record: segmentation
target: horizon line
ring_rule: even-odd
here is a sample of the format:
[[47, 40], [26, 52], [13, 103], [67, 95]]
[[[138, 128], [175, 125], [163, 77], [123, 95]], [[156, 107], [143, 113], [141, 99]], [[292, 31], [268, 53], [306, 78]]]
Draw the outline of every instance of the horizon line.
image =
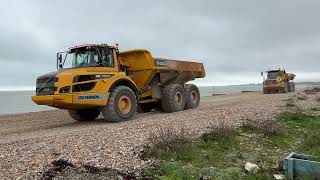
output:
[[[0, 85], [0, 92], [17, 91], [35, 91], [35, 86], [15, 86], [5, 86], [1, 87]], [[237, 84], [219, 85], [213, 85], [205, 84], [205, 85], [201, 83], [196, 86], [201, 87], [211, 87], [228, 86], [235, 86], [252, 85], [260, 85], [263, 83], [251, 83]], [[294, 81], [297, 83], [309, 83], [311, 84], [316, 83], [320, 83], [319, 81]]]

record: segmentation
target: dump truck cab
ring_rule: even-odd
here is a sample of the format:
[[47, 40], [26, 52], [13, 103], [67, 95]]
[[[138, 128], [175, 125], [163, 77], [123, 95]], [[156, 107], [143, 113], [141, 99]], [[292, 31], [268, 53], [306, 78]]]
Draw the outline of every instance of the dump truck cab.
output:
[[[293, 74], [288, 73], [284, 70], [280, 69], [276, 69], [267, 71], [266, 72], [267, 77], [265, 79], [264, 77], [263, 86], [263, 91], [265, 94], [274, 93], [281, 93], [294, 92], [295, 90], [295, 83], [291, 81], [295, 78], [295, 75]], [[262, 75], [263, 77], [263, 72]]]
[[[167, 112], [172, 112], [197, 107], [200, 99], [199, 91], [195, 85], [187, 85], [186, 82], [205, 76], [204, 68], [202, 63], [179, 61], [152, 57], [151, 53], [144, 49], [137, 49], [121, 52], [119, 52], [118, 46], [110, 46], [106, 44], [84, 44], [86, 45], [75, 46], [70, 48], [66, 51], [57, 53], [57, 71], [45, 74], [37, 78], [36, 87], [36, 95], [32, 96], [32, 100], [39, 105], [46, 105], [62, 109], [67, 109], [72, 118], [78, 120], [92, 120], [102, 113], [106, 120], [112, 122], [117, 122], [131, 118], [137, 109], [141, 112], [147, 112], [158, 106]], [[166, 101], [172, 101], [171, 94], [166, 96], [165, 91], [170, 91], [177, 93], [173, 96], [177, 97], [176, 107], [171, 107], [172, 103]], [[188, 97], [185, 93], [189, 93]]]
[[134, 82], [128, 77], [127, 77], [125, 72], [120, 72], [117, 59], [117, 47], [105, 45], [82, 45], [80, 46], [71, 47], [68, 51], [57, 53], [57, 71], [43, 75], [37, 78], [36, 89], [36, 96], [33, 96], [33, 101], [41, 105], [49, 105], [57, 108], [80, 109], [90, 106], [104, 106], [107, 102], [107, 98], [109, 94], [108, 90], [115, 81], [121, 79], [127, 83], [134, 87]]

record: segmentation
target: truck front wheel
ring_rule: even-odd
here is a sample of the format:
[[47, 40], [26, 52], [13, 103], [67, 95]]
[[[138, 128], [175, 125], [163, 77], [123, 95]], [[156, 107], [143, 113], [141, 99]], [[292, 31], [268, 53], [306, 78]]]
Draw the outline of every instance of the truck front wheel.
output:
[[181, 111], [185, 108], [186, 102], [186, 93], [184, 89], [181, 85], [177, 84], [169, 84], [171, 85], [167, 85], [162, 91], [162, 97], [161, 102], [162, 110], [166, 112], [174, 112]]
[[280, 93], [288, 93], [289, 91], [289, 83], [287, 82], [286, 81], [284, 86], [280, 91]]
[[108, 102], [107, 106], [102, 109], [102, 114], [104, 118], [107, 122], [111, 122], [114, 123], [128, 120], [129, 119], [133, 116], [136, 111], [137, 107], [137, 102], [136, 97], [134, 93], [129, 87], [123, 86], [119, 86], [117, 87], [111, 91]]
[[197, 86], [193, 84], [190, 84], [186, 85], [186, 104], [185, 109], [193, 109], [198, 107], [199, 106], [200, 98], [200, 94], [199, 90]]
[[83, 110], [70, 110], [68, 111], [70, 116], [75, 120], [80, 121], [92, 121], [94, 120], [99, 116], [100, 112], [98, 109], [85, 109]]

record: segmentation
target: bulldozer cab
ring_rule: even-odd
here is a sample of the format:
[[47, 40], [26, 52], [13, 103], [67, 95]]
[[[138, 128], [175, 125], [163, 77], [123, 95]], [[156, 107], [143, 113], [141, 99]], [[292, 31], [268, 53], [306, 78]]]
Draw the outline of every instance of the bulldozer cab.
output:
[[84, 45], [80, 46], [76, 46], [71, 48], [67, 51], [57, 53], [57, 69], [65, 69], [85, 67], [107, 67], [111, 68], [115, 67], [116, 63], [116, 58], [115, 53], [117, 52], [114, 47], [112, 47], [105, 45]]

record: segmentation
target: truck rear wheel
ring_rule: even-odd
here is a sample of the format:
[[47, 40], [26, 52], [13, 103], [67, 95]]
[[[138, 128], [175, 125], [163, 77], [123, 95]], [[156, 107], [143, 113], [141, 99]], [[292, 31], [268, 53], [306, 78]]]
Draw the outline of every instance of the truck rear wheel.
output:
[[68, 111], [70, 116], [75, 120], [80, 121], [92, 121], [94, 120], [99, 116], [100, 112], [98, 109], [86, 109], [84, 110], [70, 110]]
[[293, 82], [289, 82], [289, 88], [290, 86], [289, 91], [290, 92], [295, 92], [295, 83]]
[[197, 86], [193, 84], [190, 84], [186, 85], [186, 104], [185, 109], [193, 109], [198, 107], [199, 106], [200, 98], [200, 94], [199, 90]]
[[295, 87], [296, 89], [295, 84], [296, 83], [292, 82], [291, 83], [292, 87], [291, 85], [292, 89], [292, 92], [295, 92]]
[[291, 82], [286, 83], [288, 84], [288, 92], [292, 92], [292, 86]]
[[137, 107], [137, 102], [136, 97], [134, 93], [129, 87], [123, 86], [119, 86], [112, 90], [110, 94], [107, 106], [102, 109], [102, 114], [104, 118], [107, 122], [111, 122], [114, 123], [128, 120], [129, 119], [133, 116], [136, 111]]
[[181, 111], [185, 108], [186, 102], [186, 93], [184, 89], [181, 85], [177, 84], [169, 84], [171, 85], [167, 85], [162, 91], [162, 97], [161, 102], [162, 110], [166, 112], [174, 112]]

